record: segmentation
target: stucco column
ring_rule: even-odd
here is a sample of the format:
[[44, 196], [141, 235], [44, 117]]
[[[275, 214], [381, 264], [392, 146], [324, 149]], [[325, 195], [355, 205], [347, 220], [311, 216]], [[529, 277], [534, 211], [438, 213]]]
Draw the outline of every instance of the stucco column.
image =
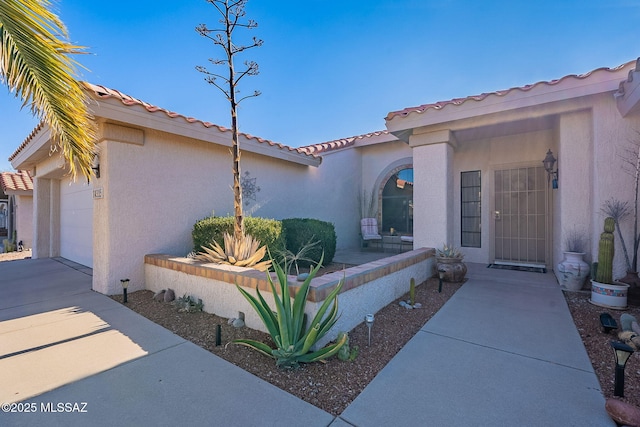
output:
[[457, 222], [453, 216], [453, 153], [455, 142], [453, 135], [449, 130], [411, 135], [409, 143], [413, 150], [414, 176], [414, 247], [440, 247], [444, 243], [453, 243], [453, 228]]
[[[591, 111], [580, 111], [561, 115], [559, 122], [558, 161], [557, 165], [559, 173], [558, 190], [549, 190], [556, 193], [554, 199], [555, 209], [553, 247], [553, 262], [554, 266], [563, 259], [563, 250], [565, 250], [565, 236], [572, 230], [583, 232], [585, 236], [590, 237], [592, 226], [590, 219], [594, 209], [592, 202], [593, 175], [592, 162], [593, 150], [592, 117]], [[589, 252], [585, 258], [589, 262], [590, 256]]]
[[51, 199], [50, 194], [51, 184], [51, 180], [37, 177], [34, 180], [33, 199], [34, 203], [33, 208], [34, 242], [32, 249], [32, 258], [45, 258], [50, 256], [50, 203]]

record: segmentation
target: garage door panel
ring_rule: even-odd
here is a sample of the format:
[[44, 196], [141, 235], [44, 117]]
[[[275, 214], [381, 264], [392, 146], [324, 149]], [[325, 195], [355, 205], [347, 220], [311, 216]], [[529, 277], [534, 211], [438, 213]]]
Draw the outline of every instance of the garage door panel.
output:
[[93, 265], [93, 209], [92, 186], [81, 180], [72, 184], [69, 178], [60, 182], [60, 250], [61, 256], [89, 267]]

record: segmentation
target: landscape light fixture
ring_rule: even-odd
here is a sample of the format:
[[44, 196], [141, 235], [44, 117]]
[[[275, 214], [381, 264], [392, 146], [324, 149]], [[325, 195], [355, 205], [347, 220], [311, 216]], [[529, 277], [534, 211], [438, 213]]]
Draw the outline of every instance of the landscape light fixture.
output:
[[367, 314], [364, 319], [366, 324], [368, 328], [368, 344], [370, 347], [371, 343], [371, 330], [374, 320], [374, 315], [372, 314]]
[[125, 303], [125, 305], [128, 301], [127, 289], [129, 284], [130, 279], [120, 279], [123, 290], [123, 303]]
[[552, 153], [551, 149], [549, 149], [544, 160], [542, 161], [544, 168], [547, 173], [548, 177], [548, 184], [550, 180], [552, 183], [552, 188], [557, 189], [558, 187], [558, 168], [554, 171], [553, 169], [556, 162], [556, 159]]
[[96, 154], [93, 159], [91, 169], [94, 171], [96, 178], [100, 178], [100, 171], [99, 156]]
[[616, 365], [615, 370], [615, 375], [614, 396], [624, 397], [624, 372], [626, 364], [629, 358], [634, 351], [630, 346], [618, 341], [611, 341], [610, 344], [614, 351]]
[[438, 269], [439, 283], [439, 285], [438, 292], [441, 293], [443, 281], [446, 271], [447, 270], [442, 269]]

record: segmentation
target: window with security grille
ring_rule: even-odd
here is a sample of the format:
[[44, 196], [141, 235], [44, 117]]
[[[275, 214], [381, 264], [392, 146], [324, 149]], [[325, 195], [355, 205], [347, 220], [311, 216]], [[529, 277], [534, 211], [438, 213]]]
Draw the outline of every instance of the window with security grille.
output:
[[461, 173], [461, 247], [481, 247], [481, 171], [467, 171]]

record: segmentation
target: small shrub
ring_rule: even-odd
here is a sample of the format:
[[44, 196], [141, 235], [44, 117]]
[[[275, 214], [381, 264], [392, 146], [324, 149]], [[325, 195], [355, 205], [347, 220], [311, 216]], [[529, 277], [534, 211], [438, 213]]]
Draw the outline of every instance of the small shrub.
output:
[[[230, 216], [222, 217], [211, 216], [200, 220], [195, 223], [193, 228], [192, 235], [194, 246], [194, 252], [198, 253], [202, 251], [202, 246], [208, 246], [214, 241], [218, 243], [221, 247], [224, 247], [224, 232], [233, 235], [233, 228], [234, 218]], [[245, 233], [251, 236], [265, 246], [271, 251], [282, 250], [284, 247], [284, 241], [281, 222], [277, 220], [257, 217], [245, 217]]]
[[179, 312], [188, 312], [190, 313], [203, 311], [203, 304], [202, 300], [198, 298], [197, 300], [194, 298], [185, 294], [181, 297], [172, 302]]
[[285, 245], [287, 249], [293, 253], [298, 253], [304, 246], [313, 241], [319, 241], [320, 244], [312, 248], [305, 254], [305, 258], [313, 260], [312, 262], [301, 260], [298, 264], [304, 267], [319, 263], [324, 253], [324, 260], [327, 265], [332, 262], [336, 249], [336, 236], [334, 224], [316, 219], [309, 219], [293, 218], [282, 220], [282, 228], [285, 240]]
[[358, 346], [350, 347], [348, 335], [346, 332], [340, 332], [338, 336], [338, 341], [343, 340], [343, 334], [346, 338], [344, 345], [340, 348], [337, 355], [339, 360], [344, 361], [352, 361], [356, 359], [358, 355], [359, 351]]

